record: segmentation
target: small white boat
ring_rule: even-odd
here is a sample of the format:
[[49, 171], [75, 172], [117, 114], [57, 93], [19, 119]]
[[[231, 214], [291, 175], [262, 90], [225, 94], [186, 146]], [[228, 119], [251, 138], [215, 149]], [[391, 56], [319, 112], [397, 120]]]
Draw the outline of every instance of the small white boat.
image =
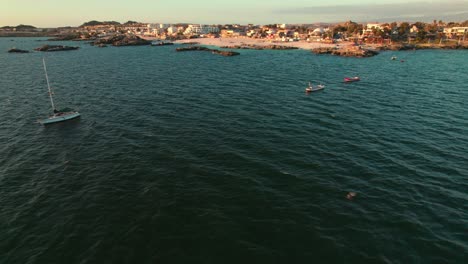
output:
[[43, 64], [47, 83], [50, 100], [52, 106], [53, 112], [53, 114], [49, 116], [49, 117], [45, 119], [39, 120], [39, 123], [43, 124], [43, 125], [60, 122], [76, 118], [80, 116], [80, 115], [81, 114], [76, 111], [58, 111], [55, 106], [53, 99], [49, 81], [47, 73], [46, 66], [44, 58], [43, 59]]
[[309, 82], [309, 86], [308, 87], [307, 86], [305, 90], [307, 93], [315, 91], [323, 90], [325, 87], [325, 86], [320, 84], [315, 86], [311, 86], [313, 85]]

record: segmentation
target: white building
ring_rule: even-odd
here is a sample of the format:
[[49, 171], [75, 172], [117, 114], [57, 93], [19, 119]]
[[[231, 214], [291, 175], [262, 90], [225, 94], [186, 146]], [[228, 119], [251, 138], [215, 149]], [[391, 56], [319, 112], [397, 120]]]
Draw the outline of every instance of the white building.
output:
[[178, 28], [174, 26], [169, 26], [167, 29], [167, 33], [170, 35], [176, 34], [180, 31], [179, 28]]
[[378, 29], [376, 30], [382, 29], [381, 24], [377, 23], [368, 23], [365, 30], [366, 31], [364, 32], [369, 34], [373, 32], [373, 28]]
[[204, 34], [215, 33], [219, 33], [219, 29], [217, 26], [203, 25], [199, 24], [201, 25], [189, 25], [187, 28], [184, 32], [184, 34], [188, 35], [195, 34]]
[[458, 35], [463, 35], [468, 33], [468, 27], [452, 27], [450, 33]]
[[324, 28], [319, 27], [319, 28], [314, 29], [313, 31], [308, 34], [319, 36], [325, 33], [326, 32]]

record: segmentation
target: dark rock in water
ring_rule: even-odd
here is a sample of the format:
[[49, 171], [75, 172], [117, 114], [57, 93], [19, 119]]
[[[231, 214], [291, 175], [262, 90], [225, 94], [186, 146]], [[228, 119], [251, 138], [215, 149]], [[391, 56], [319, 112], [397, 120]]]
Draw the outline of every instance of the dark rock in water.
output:
[[266, 49], [273, 50], [282, 50], [299, 49], [296, 47], [287, 46], [279, 45], [269, 45], [263, 46], [251, 44], [241, 44], [243, 45], [227, 46], [222, 46], [221, 48], [240, 49], [247, 49], [262, 50]]
[[23, 50], [15, 48], [13, 48], [7, 51], [10, 53], [29, 53], [29, 51], [27, 50]]
[[40, 51], [44, 51], [46, 52], [59, 51], [75, 50], [79, 49], [79, 47], [75, 47], [59, 45], [42, 45], [44, 46], [35, 49], [33, 50]]
[[70, 33], [68, 34], [67, 34], [55, 37], [55, 38], [48, 39], [48, 41], [60, 41], [77, 40], [81, 40], [81, 34], [79, 33]]
[[425, 43], [423, 44], [399, 44], [389, 45], [378, 47], [379, 50], [396, 50], [400, 51], [411, 50], [432, 49], [468, 49], [468, 45], [461, 45], [454, 43], [437, 44], [431, 43]]
[[381, 50], [388, 50], [397, 51], [412, 50], [416, 49], [416, 45], [406, 44], [394, 44], [392, 45], [386, 45], [377, 47], [376, 49]]
[[108, 38], [100, 39], [91, 43], [91, 45], [99, 46], [101, 44], [106, 44], [116, 46], [133, 46], [150, 45], [152, 41], [145, 40], [140, 38], [140, 37], [132, 35], [118, 35]]
[[240, 53], [232, 51], [224, 51], [216, 50], [212, 50], [212, 53], [215, 54], [216, 54], [224, 56], [233, 56], [240, 55]]
[[176, 51], [204, 51], [210, 51], [211, 49], [205, 47], [197, 46], [190, 46], [192, 47], [180, 48], [176, 48]]
[[160, 42], [156, 43], [151, 43], [151, 46], [163, 46], [170, 45], [174, 45], [174, 43], [170, 42]]
[[214, 49], [210, 49], [206, 47], [196, 46], [190, 46], [192, 47], [180, 48], [176, 48], [176, 51], [180, 52], [181, 51], [210, 51], [214, 54], [216, 54], [224, 56], [233, 56], [240, 55], [240, 53], [231, 51], [222, 51]]
[[180, 45], [192, 45], [201, 44], [198, 42], [183, 42], [185, 43], [180, 43]]
[[347, 57], [370, 57], [379, 54], [377, 51], [367, 49], [363, 49], [359, 47], [351, 47], [338, 48], [340, 49], [333, 47], [325, 47], [321, 48], [317, 48], [312, 50], [315, 54], [328, 54]]

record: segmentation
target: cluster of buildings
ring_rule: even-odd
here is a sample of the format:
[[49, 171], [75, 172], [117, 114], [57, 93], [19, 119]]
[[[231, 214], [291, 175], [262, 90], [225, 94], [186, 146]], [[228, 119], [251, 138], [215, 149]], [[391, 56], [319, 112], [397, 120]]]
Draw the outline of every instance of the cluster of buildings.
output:
[[[336, 31], [331, 25], [288, 25], [284, 24], [264, 25], [252, 25], [254, 24], [242, 25], [237, 24], [229, 25], [212, 25], [190, 24], [145, 24], [139, 23], [128, 25], [105, 25], [89, 26], [78, 29], [94, 35], [102, 36], [111, 35], [117, 32], [164, 39], [173, 38], [215, 37], [244, 37], [270, 39], [286, 41], [308, 40], [309, 41], [324, 41], [331, 40], [338, 35], [343, 39], [351, 38], [356, 39], [370, 38], [374, 37], [375, 29], [382, 30], [387, 29], [390, 35], [397, 35], [399, 31], [395, 28], [389, 28], [390, 24], [370, 23], [363, 25], [363, 29], [356, 33], [351, 34]], [[457, 38], [468, 34], [468, 27], [441, 27], [437, 29], [438, 33], [442, 34], [447, 38]], [[411, 25], [409, 29], [409, 36], [415, 36], [420, 29], [415, 25]]]
[[[289, 25], [283, 24], [261, 25], [255, 25], [251, 24], [245, 25], [234, 24], [230, 25], [175, 24], [148, 24], [144, 23], [116, 24], [106, 24], [100, 23], [96, 25], [86, 26], [75, 28], [68, 27], [55, 29], [58, 34], [76, 33], [80, 33], [83, 39], [92, 36], [102, 37], [111, 36], [118, 33], [134, 34], [138, 36], [153, 37], [163, 39], [185, 38], [208, 37], [242, 37], [257, 38], [287, 41], [307, 40], [308, 41], [334, 41], [337, 39], [350, 39], [362, 41], [368, 39], [384, 39], [399, 34], [398, 29], [394, 24], [392, 29], [390, 24], [370, 23], [363, 25], [359, 25], [361, 29], [352, 33], [346, 32], [340, 32], [339, 28], [349, 26], [350, 21], [346, 24], [334, 25], [323, 24], [309, 25]], [[468, 27], [451, 27], [437, 26], [437, 33], [431, 32], [428, 36], [434, 35], [443, 36], [446, 38], [464, 38], [468, 33]], [[409, 38], [416, 36], [418, 32], [422, 28], [416, 26], [416, 24], [409, 25]], [[6, 27], [0, 28], [0, 34], [4, 31], [16, 31], [23, 30], [18, 28], [12, 27]], [[381, 34], [376, 36], [376, 30], [383, 32], [384, 30], [386, 35]], [[39, 29], [29, 26], [37, 31], [47, 31], [47, 29]]]
[[296, 29], [295, 26], [289, 26], [285, 24], [279, 24], [259, 26], [251, 24], [247, 25], [241, 25], [237, 24], [229, 25], [213, 25], [191, 24], [179, 24], [175, 25], [169, 24], [135, 24], [126, 26], [106, 25], [87, 26], [76, 30], [101, 37], [114, 34], [118, 32], [123, 33], [133, 34], [138, 36], [153, 37], [164, 39], [173, 38], [215, 37], [247, 37], [254, 38], [277, 39], [285, 41], [292, 41], [309, 39], [312, 37], [319, 40], [324, 34], [330, 30], [328, 27], [302, 27], [301, 30]]

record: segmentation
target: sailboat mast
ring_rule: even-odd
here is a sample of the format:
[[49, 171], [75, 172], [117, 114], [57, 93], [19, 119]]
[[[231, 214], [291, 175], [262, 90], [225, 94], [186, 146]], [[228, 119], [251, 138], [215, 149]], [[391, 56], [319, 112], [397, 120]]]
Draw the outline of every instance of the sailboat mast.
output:
[[52, 92], [51, 90], [49, 81], [46, 68], [45, 60], [43, 57], [43, 64], [45, 72], [46, 79], [48, 88], [49, 95], [53, 111], [55, 111], [55, 107], [52, 96]]

